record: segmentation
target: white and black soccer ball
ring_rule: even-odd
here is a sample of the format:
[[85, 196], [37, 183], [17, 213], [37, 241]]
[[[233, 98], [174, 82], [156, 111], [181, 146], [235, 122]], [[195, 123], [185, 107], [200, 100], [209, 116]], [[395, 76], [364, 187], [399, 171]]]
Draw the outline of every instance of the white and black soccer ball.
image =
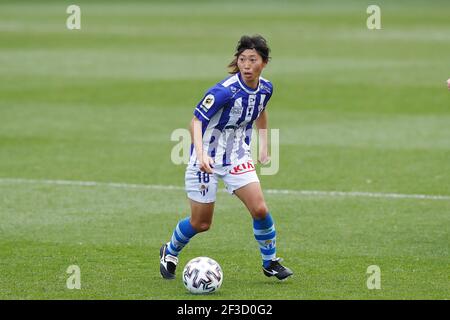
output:
[[208, 257], [196, 257], [188, 262], [185, 267], [183, 271], [183, 275], [182, 279], [185, 286], [191, 293], [196, 294], [200, 294], [211, 293], [217, 291], [220, 287], [222, 283], [223, 279], [223, 273], [221, 268], [219, 264], [214, 260]]

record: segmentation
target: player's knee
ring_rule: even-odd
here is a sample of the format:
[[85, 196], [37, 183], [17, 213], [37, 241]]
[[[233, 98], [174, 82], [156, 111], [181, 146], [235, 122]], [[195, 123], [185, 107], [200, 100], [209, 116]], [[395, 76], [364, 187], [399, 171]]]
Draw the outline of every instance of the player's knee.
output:
[[267, 206], [263, 203], [255, 207], [252, 211], [253, 211], [252, 214], [254, 218], [259, 219], [263, 219], [266, 217], [268, 210]]

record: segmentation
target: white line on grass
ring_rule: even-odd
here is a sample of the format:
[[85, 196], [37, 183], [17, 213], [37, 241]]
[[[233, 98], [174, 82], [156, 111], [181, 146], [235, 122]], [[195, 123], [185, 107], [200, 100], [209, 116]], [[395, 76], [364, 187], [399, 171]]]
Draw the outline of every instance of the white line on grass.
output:
[[[444, 195], [403, 194], [393, 193], [383, 193], [361, 192], [356, 191], [352, 192], [334, 191], [295, 190], [271, 189], [264, 189], [265, 193], [272, 194], [310, 196], [333, 197], [362, 197], [383, 198], [406, 199], [442, 200], [450, 200], [450, 196]], [[137, 184], [121, 183], [105, 182], [85, 181], [63, 180], [40, 180], [32, 179], [10, 178], [0, 178], [0, 183], [7, 184], [43, 184], [58, 185], [77, 186], [94, 187], [99, 186], [116, 188], [135, 189], [169, 190], [184, 191], [184, 187], [169, 185], [153, 185]]]

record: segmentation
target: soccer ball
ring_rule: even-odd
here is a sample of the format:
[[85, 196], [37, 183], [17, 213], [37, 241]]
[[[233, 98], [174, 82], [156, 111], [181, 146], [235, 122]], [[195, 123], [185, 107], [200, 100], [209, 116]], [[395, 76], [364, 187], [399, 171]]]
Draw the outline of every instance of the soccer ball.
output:
[[214, 260], [208, 257], [198, 257], [189, 261], [186, 265], [183, 271], [183, 282], [188, 291], [194, 294], [200, 294], [211, 293], [217, 291], [220, 287], [222, 283], [223, 279], [223, 273], [221, 268], [219, 264]]

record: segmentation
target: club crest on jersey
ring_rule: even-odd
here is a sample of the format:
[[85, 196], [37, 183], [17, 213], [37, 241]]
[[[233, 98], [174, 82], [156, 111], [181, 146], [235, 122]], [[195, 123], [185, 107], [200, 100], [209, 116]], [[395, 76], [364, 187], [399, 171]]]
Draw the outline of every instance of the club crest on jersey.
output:
[[215, 100], [214, 95], [210, 94], [208, 94], [204, 99], [202, 103], [202, 107], [207, 110], [209, 110], [214, 103]]
[[208, 187], [207, 186], [202, 184], [200, 187], [200, 193], [203, 195], [201, 196], [205, 196], [208, 191]]
[[229, 171], [230, 174], [237, 175], [244, 174], [253, 171], [255, 171], [255, 168], [252, 161], [250, 160], [248, 161], [233, 167], [233, 169]]

